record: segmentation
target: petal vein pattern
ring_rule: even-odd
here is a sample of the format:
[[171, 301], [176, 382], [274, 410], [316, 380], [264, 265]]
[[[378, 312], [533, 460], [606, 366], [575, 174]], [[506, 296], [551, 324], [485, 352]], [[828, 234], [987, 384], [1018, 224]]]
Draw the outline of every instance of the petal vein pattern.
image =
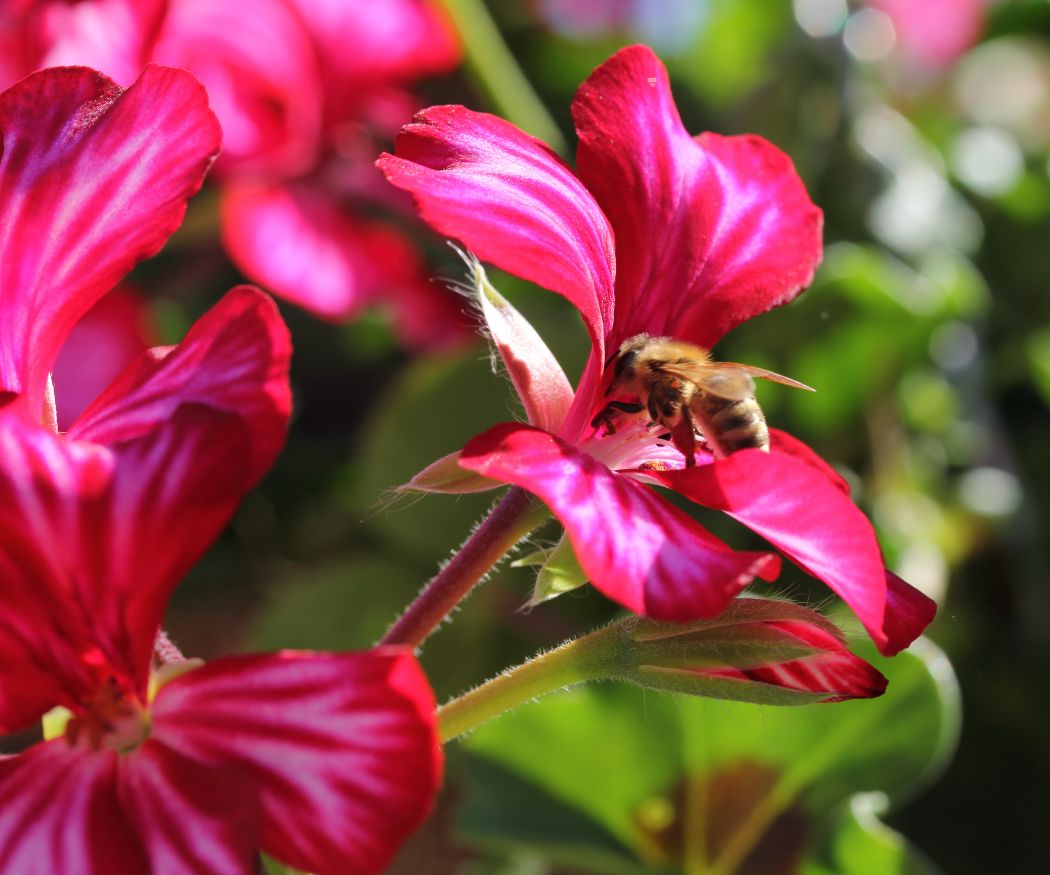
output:
[[200, 84], [184, 72], [150, 65], [126, 92], [101, 74], [82, 68], [60, 68], [33, 74], [0, 95], [0, 134], [3, 138], [0, 165], [0, 387], [28, 394], [32, 410], [41, 408], [47, 377], [61, 344], [74, 323], [138, 261], [155, 253], [180, 223], [189, 197], [196, 192], [218, 149], [221, 134]]
[[812, 204], [787, 155], [757, 136], [724, 137], [706, 132], [693, 139], [685, 130], [672, 97], [666, 69], [647, 46], [631, 46], [617, 53], [582, 84], [572, 106], [579, 140], [577, 172], [610, 220], [617, 242], [616, 329], [609, 348], [637, 333], [665, 334], [710, 347], [736, 324], [792, 299], [810, 283], [821, 255], [822, 213]]
[[177, 347], [149, 350], [133, 362], [72, 425], [70, 437], [102, 443], [113, 443], [137, 437], [169, 421], [178, 406], [188, 403], [200, 404], [241, 417], [249, 428], [253, 477], [257, 480], [271, 465], [284, 440], [286, 423], [292, 406], [287, 376], [291, 353], [291, 339], [272, 299], [252, 287], [242, 286], [232, 290], [196, 323]]
[[420, 668], [409, 652], [400, 648], [385, 648], [357, 654], [299, 654], [290, 652], [219, 659], [168, 684], [159, 694], [154, 707], [154, 738], [198, 762], [235, 764], [254, 781], [263, 811], [262, 846], [268, 853], [297, 868], [320, 873], [381, 872], [398, 844], [426, 816], [441, 773], [441, 752], [436, 740], [434, 700]]
[[377, 163], [393, 184], [412, 192], [423, 218], [440, 232], [460, 240], [481, 259], [565, 296], [579, 309], [596, 344], [601, 345], [611, 325], [615, 276], [614, 238], [606, 217], [578, 178], [546, 145], [497, 117], [456, 106], [438, 106], [422, 111], [397, 137], [397, 156], [383, 155]]
[[635, 612], [658, 619], [683, 620], [715, 615], [756, 576], [775, 579], [780, 563], [773, 553], [735, 552], [692, 519], [626, 475], [611, 471], [591, 456], [540, 430], [508, 424], [497, 426], [473, 439], [464, 449], [460, 463], [469, 470], [524, 487], [541, 498], [564, 524], [581, 565], [595, 587]]

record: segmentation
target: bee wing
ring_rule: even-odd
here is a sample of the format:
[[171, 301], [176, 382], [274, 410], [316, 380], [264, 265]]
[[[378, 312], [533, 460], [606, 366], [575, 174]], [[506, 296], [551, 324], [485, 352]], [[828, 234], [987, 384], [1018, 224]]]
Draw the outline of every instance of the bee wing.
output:
[[660, 368], [663, 372], [693, 383], [704, 393], [729, 400], [745, 400], [754, 396], [754, 382], [745, 368], [740, 365], [719, 363], [710, 365], [695, 363], [688, 364], [680, 363], [666, 363]]
[[791, 387], [813, 392], [816, 390], [811, 387], [795, 380], [765, 369], [753, 366], [729, 362], [720, 362], [719, 366], [728, 366], [742, 370], [755, 377], [759, 377]]

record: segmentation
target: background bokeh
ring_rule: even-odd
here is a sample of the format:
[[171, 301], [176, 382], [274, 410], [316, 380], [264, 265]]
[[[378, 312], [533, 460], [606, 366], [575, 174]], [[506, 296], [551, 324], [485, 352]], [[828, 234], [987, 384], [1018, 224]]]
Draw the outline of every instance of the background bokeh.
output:
[[[395, 872], [530, 875], [559, 872], [706, 872], [689, 862], [688, 788], [703, 787], [708, 839], [718, 842], [717, 812], [730, 819], [768, 796], [770, 770], [806, 769], [804, 805], [782, 805], [741, 865], [719, 875], [1050, 872], [1050, 745], [1050, 416], [1050, 3], [1038, 0], [847, 3], [843, 0], [534, 0], [528, 3], [445, 0], [446, 12], [459, 29], [466, 64], [448, 75], [419, 82], [418, 103], [456, 102], [506, 115], [542, 134], [545, 120], [530, 110], [508, 60], [517, 64], [571, 149], [569, 101], [588, 72], [621, 45], [645, 40], [664, 58], [688, 130], [762, 134], [790, 154], [825, 217], [825, 259], [813, 287], [791, 305], [742, 325], [716, 351], [718, 357], [774, 368], [818, 388], [814, 395], [761, 387], [766, 416], [841, 467], [877, 528], [891, 567], [942, 604], [929, 636], [954, 665], [963, 704], [957, 751], [948, 669], [929, 648], [888, 668], [897, 698], [780, 712], [691, 702], [604, 687], [530, 706], [449, 751], [449, 779], [435, 818], [403, 851]], [[488, 495], [390, 500], [389, 489], [489, 425], [516, 415], [509, 385], [494, 373], [469, 311], [453, 316], [464, 330], [429, 352], [405, 343], [376, 306], [345, 325], [319, 320], [293, 305], [281, 305], [295, 338], [295, 415], [286, 449], [274, 469], [177, 594], [169, 621], [171, 635], [191, 655], [277, 647], [368, 647], [487, 509]], [[502, 568], [427, 645], [421, 656], [441, 700], [616, 614], [614, 606], [586, 588], [525, 612], [531, 581], [528, 568]], [[171, 342], [229, 286], [243, 280], [219, 244], [216, 187], [207, 186], [169, 246], [132, 276], [146, 309], [116, 307], [150, 342]], [[494, 284], [531, 318], [572, 376], [582, 366], [587, 340], [574, 312], [559, 298], [493, 271]], [[463, 276], [453, 252], [404, 212], [390, 220], [419, 247], [434, 283]], [[871, 788], [890, 796], [885, 821], [922, 853], [904, 849], [873, 820], [884, 800], [854, 793]], [[784, 575], [788, 593], [815, 604], [824, 597], [796, 571]], [[703, 517], [736, 546], [748, 543], [744, 530]], [[501, 58], [484, 29], [490, 17], [510, 50]], [[541, 530], [534, 541], [552, 542], [557, 532]], [[62, 365], [54, 378], [63, 408]]]

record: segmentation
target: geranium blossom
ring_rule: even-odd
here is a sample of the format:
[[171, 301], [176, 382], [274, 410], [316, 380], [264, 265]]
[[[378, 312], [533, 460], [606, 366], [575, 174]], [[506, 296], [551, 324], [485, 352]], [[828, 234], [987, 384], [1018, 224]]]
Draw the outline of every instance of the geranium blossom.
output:
[[[821, 254], [821, 218], [785, 154], [757, 136], [688, 135], [674, 105], [664, 67], [649, 49], [635, 45], [616, 53], [582, 85], [572, 105], [579, 141], [575, 173], [541, 143], [503, 120], [458, 106], [433, 107], [420, 113], [397, 139], [397, 156], [385, 155], [378, 162], [390, 181], [414, 194], [420, 213], [435, 229], [458, 239], [485, 260], [565, 296], [579, 309], [591, 337], [592, 353], [575, 392], [536, 333], [482, 279], [478, 283], [490, 332], [522, 398], [530, 424], [500, 424], [472, 440], [457, 458], [462, 467], [492, 480], [520, 485], [540, 497], [563, 523], [585, 573], [595, 586], [632, 610], [658, 619], [683, 620], [716, 614], [756, 576], [769, 580], [778, 575], [778, 557], [770, 552], [735, 552], [639, 481], [656, 482], [738, 518], [846, 599], [882, 651], [895, 652], [908, 644], [933, 617], [934, 603], [886, 570], [871, 525], [851, 501], [842, 479], [800, 441], [774, 429], [770, 454], [750, 449], [720, 460], [698, 452], [698, 466], [685, 470], [683, 455], [641, 421], [610, 436], [589, 423], [603, 404], [606, 358], [625, 339], [641, 333], [667, 335], [709, 348], [737, 324], [794, 298], [811, 280]], [[454, 488], [484, 488], [481, 481]]]
[[38, 72], [0, 95], [0, 610], [0, 733], [23, 729], [58, 705], [71, 713], [62, 735], [0, 762], [0, 859], [9, 873], [253, 872], [260, 847], [292, 865], [318, 873], [377, 872], [428, 810], [441, 771], [432, 695], [411, 653], [393, 647], [359, 654], [283, 653], [218, 659], [195, 671], [193, 662], [172, 663], [152, 678], [154, 643], [171, 590], [225, 524], [240, 499], [269, 468], [282, 444], [290, 410], [288, 333], [271, 299], [249, 286], [235, 289], [195, 324], [180, 345], [143, 352], [59, 435], [49, 374], [70, 326], [140, 259], [155, 252], [176, 227], [219, 147], [220, 131], [200, 85], [186, 72], [150, 66], [127, 91], [93, 70], [68, 68]]
[[410, 345], [439, 345], [457, 342], [465, 336], [464, 319], [453, 296], [424, 278], [421, 257], [409, 238], [375, 212], [405, 212], [372, 166], [376, 138], [391, 136], [419, 105], [406, 88], [419, 77], [450, 70], [459, 60], [459, 48], [451, 28], [426, 0], [384, 0], [367, 4], [322, 0], [256, 0], [247, 16], [241, 7], [202, 0], [45, 0], [39, 3], [0, 0], [0, 77], [5, 85], [44, 65], [78, 63], [102, 69], [123, 85], [133, 81], [148, 60], [186, 68], [203, 82], [224, 130], [224, 149], [216, 167], [222, 240], [229, 256], [251, 280], [329, 320], [345, 321], [371, 305], [389, 310], [400, 335]]
[[[244, 417], [173, 397], [149, 407], [165, 418], [143, 433], [143, 398], [102, 407], [69, 438], [56, 435], [32, 421], [14, 400], [0, 414], [0, 732], [21, 729], [57, 705], [72, 712], [63, 735], [0, 763], [0, 854], [7, 872], [161, 873], [166, 872], [251, 873], [260, 847], [287, 864], [315, 873], [380, 872], [400, 842], [425, 816], [439, 780], [441, 759], [434, 723], [434, 702], [424, 676], [407, 648], [341, 654], [287, 652], [221, 658], [162, 682], [189, 663], [173, 663], [161, 670], [159, 692], [151, 693], [151, 652], [168, 596], [184, 572], [224, 525], [240, 497], [257, 480], [256, 450], [284, 433], [288, 342], [281, 344], [272, 307], [255, 292], [243, 313], [219, 312], [163, 361], [149, 382], [165, 384], [168, 371], [191, 369], [207, 347], [222, 348], [222, 364], [237, 363], [236, 347], [269, 355], [265, 366], [242, 372], [238, 385]], [[196, 381], [218, 382], [213, 363], [193, 375]], [[108, 437], [106, 447], [79, 437]]]

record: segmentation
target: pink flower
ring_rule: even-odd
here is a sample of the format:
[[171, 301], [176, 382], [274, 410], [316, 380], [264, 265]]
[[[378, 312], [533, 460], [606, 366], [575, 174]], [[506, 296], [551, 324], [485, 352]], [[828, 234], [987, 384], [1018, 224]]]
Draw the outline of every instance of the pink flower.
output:
[[983, 29], [987, 0], [924, 0], [920, 3], [913, 0], [865, 0], [869, 5], [883, 11], [891, 19], [898, 43], [904, 58], [916, 66], [934, 70], [948, 67], [978, 41]]
[[220, 133], [200, 85], [186, 72], [151, 66], [126, 92], [93, 70], [66, 68], [35, 73], [0, 95], [0, 616], [0, 733], [23, 729], [58, 705], [72, 714], [62, 736], [0, 761], [0, 858], [9, 873], [253, 872], [258, 849], [313, 873], [378, 872], [429, 808], [441, 769], [432, 695], [411, 653], [393, 647], [359, 654], [284, 653], [219, 659], [195, 671], [193, 662], [167, 666], [151, 680], [154, 641], [173, 587], [226, 523], [240, 499], [268, 469], [283, 442], [290, 409], [288, 333], [271, 299], [249, 286], [235, 289], [195, 324], [180, 345], [141, 353], [60, 436], [48, 373], [70, 328], [136, 261], [157, 251], [176, 226], [219, 146]]
[[[288, 864], [314, 873], [379, 872], [428, 810], [442, 771], [432, 694], [410, 651], [398, 647], [344, 654], [287, 652], [219, 658], [198, 669], [191, 662], [169, 664], [151, 679], [151, 651], [169, 594], [180, 577], [224, 525], [242, 494], [255, 482], [253, 437], [266, 423], [186, 402], [169, 414], [170, 428], [159, 424], [139, 436], [142, 408], [133, 413], [118, 403], [107, 407], [109, 423], [92, 422], [65, 439], [31, 422], [16, 401], [0, 411], [0, 647], [0, 732], [20, 730], [57, 705], [72, 712], [63, 734], [0, 762], [0, 856], [8, 873], [71, 872], [102, 875], [174, 872], [252, 873], [259, 848]], [[277, 317], [258, 293], [266, 311], [236, 318], [232, 331], [218, 315], [165, 359], [192, 360], [213, 345], [231, 362], [236, 342], [256, 344]], [[269, 387], [245, 374], [238, 386], [243, 397], [264, 396]], [[84, 433], [109, 437], [107, 446], [80, 439]], [[284, 421], [275, 417], [267, 427], [280, 433]], [[197, 379], [217, 380], [209, 367]]]
[[411, 192], [424, 219], [439, 231], [459, 239], [484, 260], [563, 295], [579, 309], [592, 339], [591, 356], [575, 392], [541, 339], [482, 278], [481, 304], [488, 328], [523, 402], [530, 424], [500, 424], [472, 440], [457, 458], [463, 468], [489, 479], [454, 484], [456, 489], [483, 488], [493, 480], [522, 486], [540, 497], [563, 523], [585, 573], [598, 589], [637, 613], [674, 622], [715, 615], [756, 576], [773, 579], [780, 560], [770, 552], [736, 552], [641, 483], [666, 485], [699, 503], [725, 511], [765, 537], [798, 565], [826, 583], [850, 604], [881, 650], [892, 654], [910, 643], [934, 616], [934, 604], [885, 569], [871, 525], [850, 500], [844, 482], [814, 453], [791, 436], [772, 430], [772, 452], [742, 451], [719, 461], [700, 453], [697, 467], [685, 470], [683, 456], [642, 421], [609, 437], [589, 424], [603, 405], [604, 364], [623, 340], [640, 333], [669, 336], [710, 348], [733, 326], [794, 298], [811, 280], [821, 254], [821, 220], [786, 155], [756, 136], [687, 135], [674, 106], [665, 69], [649, 49], [634, 45], [615, 54], [582, 85], [572, 105], [579, 141], [575, 173], [539, 142], [498, 118], [454, 106], [427, 108], [398, 136], [397, 156], [383, 155], [378, 164], [394, 184]]
[[[28, 4], [20, 0], [0, 0], [0, 49], [8, 49], [7, 61], [0, 59], [0, 79], [8, 83], [43, 65], [78, 63], [104, 70], [121, 83], [133, 82], [147, 60], [186, 68], [203, 82], [224, 130], [224, 149], [217, 165], [222, 243], [230, 257], [252, 281], [330, 321], [345, 321], [371, 306], [390, 311], [399, 334], [409, 345], [442, 346], [463, 341], [467, 329], [454, 297], [424, 278], [421, 256], [407, 236], [376, 214], [404, 212], [372, 166], [377, 140], [393, 133], [419, 105], [406, 89], [416, 78], [453, 69], [460, 51], [450, 26], [425, 0], [386, 0], [365, 4], [328, 0], [255, 0], [248, 16], [240, 6], [198, 0], [84, 0], [75, 4], [57, 0]], [[422, 306], [429, 318], [420, 320], [415, 310]]]

